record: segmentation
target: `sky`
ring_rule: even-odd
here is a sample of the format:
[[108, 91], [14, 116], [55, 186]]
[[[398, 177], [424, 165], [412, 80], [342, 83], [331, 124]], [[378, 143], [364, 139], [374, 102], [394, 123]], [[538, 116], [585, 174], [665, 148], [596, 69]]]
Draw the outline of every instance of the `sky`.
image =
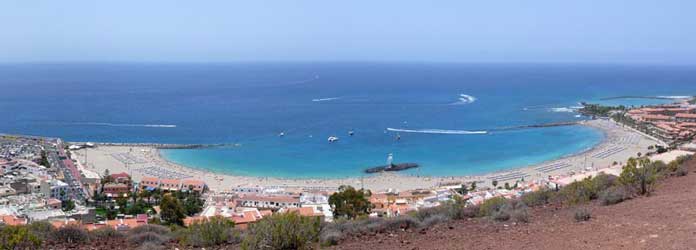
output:
[[0, 4], [0, 62], [70, 62], [75, 61], [188, 62], [279, 61], [362, 61], [459, 62], [527, 62], [642, 63], [696, 64], [696, 1], [690, 0], [507, 0], [442, 0], [438, 1], [382, 0], [361, 0], [339, 1], [315, 0], [267, 1], [206, 0], [201, 1], [145, 0], [96, 1], [92, 0], [2, 0]]

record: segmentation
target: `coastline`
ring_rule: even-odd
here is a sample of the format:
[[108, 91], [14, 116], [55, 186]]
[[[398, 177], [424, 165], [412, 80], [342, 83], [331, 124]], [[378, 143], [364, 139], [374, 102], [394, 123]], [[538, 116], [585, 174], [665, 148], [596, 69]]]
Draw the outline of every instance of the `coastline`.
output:
[[[162, 173], [161, 169], [180, 174], [175, 176], [205, 180], [211, 190], [224, 192], [240, 186], [253, 186], [299, 188], [307, 188], [325, 190], [332, 190], [341, 185], [350, 185], [380, 191], [391, 189], [406, 190], [429, 188], [446, 185], [456, 185], [460, 183], [477, 182], [478, 187], [491, 186], [492, 180], [498, 180], [501, 186], [506, 182], [512, 184], [521, 177], [527, 181], [541, 179], [546, 179], [550, 176], [568, 176], [610, 167], [616, 162], [621, 163], [640, 152], [645, 154], [647, 146], [661, 143], [642, 134], [619, 125], [610, 120], [589, 120], [579, 124], [600, 130], [604, 135], [603, 140], [591, 148], [537, 164], [512, 168], [501, 171], [477, 175], [455, 176], [416, 176], [397, 173], [383, 173], [360, 177], [334, 178], [289, 178], [242, 176], [214, 172], [194, 167], [184, 166], [167, 160], [154, 145], [123, 145], [113, 144], [109, 146], [103, 144], [95, 148], [77, 150], [73, 152], [74, 159], [86, 165], [88, 169], [101, 174], [108, 168], [111, 173], [128, 172], [137, 182], [144, 176], [149, 176], [146, 168], [156, 167], [157, 173]], [[115, 157], [124, 158], [132, 157], [133, 161], [126, 165], [129, 160], [119, 161]]]

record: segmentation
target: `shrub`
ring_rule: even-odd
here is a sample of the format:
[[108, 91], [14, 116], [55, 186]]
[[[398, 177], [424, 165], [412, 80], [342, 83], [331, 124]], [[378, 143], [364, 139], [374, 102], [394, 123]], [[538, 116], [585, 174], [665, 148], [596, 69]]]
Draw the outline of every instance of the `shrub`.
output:
[[454, 197], [454, 201], [449, 201], [444, 203], [439, 206], [431, 208], [419, 210], [418, 214], [415, 217], [422, 221], [426, 219], [431, 216], [440, 215], [448, 218], [456, 220], [475, 217], [478, 212], [478, 207], [476, 207], [477, 210], [473, 212], [473, 215], [469, 214], [471, 209], [467, 209], [466, 201], [458, 197]]
[[526, 193], [521, 196], [521, 200], [528, 206], [538, 206], [548, 204], [551, 199], [554, 193], [552, 190], [544, 188], [534, 192], [530, 192]]
[[688, 173], [688, 168], [686, 166], [682, 166], [680, 167], [675, 171], [675, 175], [680, 177], [682, 176], [686, 176]]
[[149, 224], [139, 226], [129, 230], [127, 240], [133, 244], [142, 246], [148, 243], [159, 245], [163, 244], [169, 241], [171, 232], [169, 228], [159, 225]]
[[98, 240], [102, 240], [110, 238], [119, 238], [124, 236], [121, 232], [117, 231], [111, 227], [104, 227], [97, 229], [90, 232], [91, 239]]
[[147, 232], [151, 232], [162, 235], [166, 235], [170, 233], [172, 231], [168, 228], [160, 225], [150, 224], [145, 224], [147, 225], [142, 225], [129, 230], [129, 235], [132, 235], [139, 234]]
[[164, 243], [169, 241], [169, 236], [165, 235], [158, 234], [154, 232], [142, 232], [144, 233], [132, 234], [128, 237], [128, 241], [133, 244], [137, 245], [141, 245], [145, 244], [150, 243], [158, 245], [164, 244]]
[[496, 210], [498, 211], [494, 211], [491, 216], [494, 220], [499, 221], [506, 221], [510, 219], [511, 217], [511, 215], [505, 211], [501, 210]]
[[612, 175], [608, 175], [603, 173], [599, 173], [591, 179], [591, 183], [592, 189], [593, 194], [598, 195], [599, 193], [600, 192], [605, 190], [615, 185], [617, 178], [616, 176]]
[[234, 239], [234, 223], [227, 219], [220, 217], [213, 217], [209, 219], [201, 221], [197, 221], [190, 225], [187, 229], [182, 229], [183, 233], [179, 239], [183, 244], [197, 247], [218, 245], [224, 243], [228, 243]]
[[667, 166], [667, 170], [671, 172], [675, 172], [679, 169], [681, 165], [678, 161], [679, 160], [673, 160], [675, 161], [671, 161]]
[[313, 243], [317, 242], [319, 238], [319, 233], [320, 219], [313, 217], [305, 217], [301, 216], [296, 213], [281, 213], [267, 217], [249, 227], [249, 234], [243, 239], [242, 246], [243, 249], [311, 249]]
[[83, 243], [89, 241], [89, 236], [88, 232], [84, 229], [78, 226], [73, 225], [69, 225], [60, 228], [56, 230], [51, 233], [51, 238], [56, 241], [70, 243]]
[[504, 204], [497, 210], [492, 213], [492, 218], [497, 221], [506, 221], [512, 219], [518, 222], [528, 222], [528, 214], [527, 207], [524, 202], [516, 200], [510, 200]]
[[42, 242], [41, 238], [31, 232], [27, 226], [0, 226], [0, 249], [38, 249]]
[[410, 216], [404, 215], [406, 216], [398, 216], [391, 218], [383, 220], [380, 224], [379, 231], [377, 232], [381, 232], [392, 231], [402, 229], [408, 229], [417, 228], [421, 226], [420, 222], [414, 218]]
[[380, 226], [384, 219], [380, 218], [368, 218], [366, 219], [355, 220], [345, 221], [338, 221], [334, 223], [329, 224], [324, 230], [337, 230], [343, 233], [351, 235], [363, 234], [367, 232], [373, 232], [377, 230]]
[[339, 242], [343, 237], [343, 233], [339, 231], [334, 228], [330, 229], [322, 230], [322, 231], [320, 235], [320, 240], [323, 245], [331, 246], [333, 245], [337, 245]]
[[478, 216], [481, 209], [480, 210], [480, 206], [476, 205], [471, 205], [463, 207], [460, 211], [459, 216], [459, 217], [454, 219], [474, 218]]
[[564, 201], [570, 204], [574, 204], [583, 203], [589, 201], [594, 198], [596, 194], [594, 191], [594, 184], [589, 177], [581, 181], [576, 181], [564, 187], [559, 191], [559, 195], [562, 199]]
[[437, 224], [448, 221], [450, 218], [443, 215], [433, 215], [429, 217], [428, 217], [421, 221], [421, 225], [420, 226], [425, 228], [426, 227], [431, 227]]
[[599, 196], [599, 200], [602, 205], [610, 205], [617, 204], [623, 201], [628, 198], [628, 195], [624, 187], [612, 187], [608, 189], [601, 192], [600, 192]]
[[503, 197], [495, 197], [484, 201], [480, 206], [478, 215], [481, 217], [494, 215], [492, 214], [497, 211], [506, 203], [506, 199]]
[[46, 239], [51, 236], [51, 235], [55, 229], [52, 224], [46, 221], [37, 221], [32, 223], [27, 226], [29, 231], [33, 234], [42, 239]]
[[444, 203], [446, 204], [441, 204], [440, 206], [428, 208], [419, 209], [419, 210], [412, 213], [410, 215], [420, 221], [423, 221], [428, 218], [434, 216], [448, 216], [449, 218], [449, 207], [453, 207], [454, 206], [448, 203]]
[[591, 216], [591, 214], [589, 210], [585, 208], [580, 208], [575, 211], [574, 217], [577, 222], [587, 221], [590, 220]]
[[161, 244], [151, 243], [153, 242], [148, 242], [141, 245], [137, 248], [135, 249], [140, 250], [164, 250], [167, 248], [163, 245]]

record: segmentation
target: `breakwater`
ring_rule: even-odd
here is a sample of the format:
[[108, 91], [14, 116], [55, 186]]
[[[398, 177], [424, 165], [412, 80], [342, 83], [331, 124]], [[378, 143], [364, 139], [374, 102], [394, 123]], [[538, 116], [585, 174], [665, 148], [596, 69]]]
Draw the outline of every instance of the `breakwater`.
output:
[[490, 131], [505, 131], [522, 129], [535, 128], [557, 127], [566, 126], [572, 126], [581, 124], [581, 122], [577, 121], [573, 121], [569, 122], [561, 122], [549, 123], [537, 124], [527, 125], [515, 126], [498, 128], [489, 130]]
[[[174, 144], [152, 143], [114, 143], [101, 142], [97, 143], [91, 143], [97, 146], [113, 146], [136, 147], [153, 147], [159, 149], [201, 149], [205, 148], [226, 147], [235, 147], [240, 145], [238, 144]], [[86, 144], [86, 142], [70, 142], [71, 144], [82, 145]]]
[[419, 165], [415, 163], [399, 163], [401, 164], [396, 164], [386, 165], [369, 168], [363, 171], [366, 173], [377, 173], [387, 171], [400, 171], [419, 167]]

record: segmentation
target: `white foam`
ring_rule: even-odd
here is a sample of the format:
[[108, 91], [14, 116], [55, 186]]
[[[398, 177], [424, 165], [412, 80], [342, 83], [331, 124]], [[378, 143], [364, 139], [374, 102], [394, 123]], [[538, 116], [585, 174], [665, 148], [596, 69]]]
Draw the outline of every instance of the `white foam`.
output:
[[469, 104], [474, 102], [478, 99], [476, 97], [469, 95], [464, 94], [460, 94], [458, 99], [460, 100], [452, 104], [458, 105], [461, 104]]
[[322, 98], [312, 99], [312, 102], [320, 102], [331, 101], [341, 99], [341, 97], [331, 97], [327, 98]]
[[552, 112], [564, 112], [568, 113], [575, 112], [575, 109], [567, 107], [562, 107], [560, 108], [550, 108], [549, 110]]
[[689, 99], [693, 97], [690, 96], [656, 96], [660, 98], [677, 99]]
[[178, 127], [176, 125], [166, 124], [124, 124], [112, 123], [90, 122], [83, 122], [81, 123], [72, 123], [70, 124], [81, 125], [101, 126], [120, 127], [141, 127], [160, 128], [174, 128]]
[[433, 129], [423, 129], [417, 130], [407, 129], [391, 128], [387, 128], [388, 131], [396, 132], [413, 133], [439, 134], [456, 134], [460, 135], [479, 134], [486, 134], [489, 132], [485, 131], [477, 131], [455, 130]]

